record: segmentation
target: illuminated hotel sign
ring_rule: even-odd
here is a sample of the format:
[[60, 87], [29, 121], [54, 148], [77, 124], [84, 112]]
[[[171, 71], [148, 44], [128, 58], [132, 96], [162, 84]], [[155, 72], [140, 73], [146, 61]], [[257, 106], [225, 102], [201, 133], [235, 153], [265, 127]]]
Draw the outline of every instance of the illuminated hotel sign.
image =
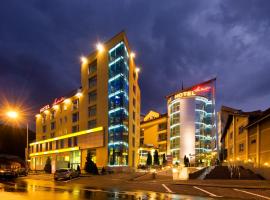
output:
[[50, 108], [50, 105], [46, 105], [40, 109], [40, 112], [42, 112]]
[[[66, 99], [63, 97], [59, 98], [56, 98], [53, 103], [52, 106], [56, 105], [64, 101]], [[49, 104], [44, 106], [40, 109], [40, 113], [46, 111], [44, 110], [50, 109], [50, 105]]]
[[56, 98], [53, 103], [53, 105], [59, 104], [60, 103], [64, 101], [66, 99], [63, 97], [59, 98]]
[[204, 86], [206, 87], [198, 86], [193, 89], [188, 91], [181, 92], [175, 95], [174, 94], [174, 99], [185, 97], [190, 97], [195, 96], [198, 94], [196, 93], [207, 92], [212, 88], [209, 86]]
[[187, 97], [194, 96], [197, 94], [193, 91], [187, 91], [179, 93], [174, 96], [175, 100], [177, 98]]

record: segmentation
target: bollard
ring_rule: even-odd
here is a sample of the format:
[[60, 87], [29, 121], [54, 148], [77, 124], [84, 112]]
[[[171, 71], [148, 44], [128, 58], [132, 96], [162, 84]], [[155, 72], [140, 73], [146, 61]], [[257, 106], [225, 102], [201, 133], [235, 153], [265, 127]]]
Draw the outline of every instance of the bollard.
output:
[[156, 172], [153, 172], [152, 174], [152, 178], [155, 179], [156, 179]]

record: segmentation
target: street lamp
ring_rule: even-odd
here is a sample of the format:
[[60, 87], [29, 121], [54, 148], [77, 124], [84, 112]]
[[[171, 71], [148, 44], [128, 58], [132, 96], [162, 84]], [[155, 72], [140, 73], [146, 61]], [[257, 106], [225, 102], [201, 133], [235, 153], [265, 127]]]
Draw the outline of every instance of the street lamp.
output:
[[[26, 129], [27, 139], [26, 150], [25, 155], [26, 153], [25, 158], [26, 167], [28, 170], [28, 152], [29, 138], [28, 140], [29, 130], [28, 123], [26, 123]], [[11, 110], [6, 113], [7, 117], [13, 120], [15, 120], [19, 118], [19, 113], [17, 111]]]

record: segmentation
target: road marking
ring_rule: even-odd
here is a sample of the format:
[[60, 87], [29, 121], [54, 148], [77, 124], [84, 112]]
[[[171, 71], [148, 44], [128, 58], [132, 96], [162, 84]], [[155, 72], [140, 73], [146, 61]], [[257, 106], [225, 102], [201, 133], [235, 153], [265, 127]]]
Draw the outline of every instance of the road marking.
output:
[[161, 185], [170, 193], [174, 193], [164, 184]]
[[260, 197], [266, 199], [270, 200], [270, 197], [268, 197], [261, 195], [250, 192], [248, 192], [243, 190], [237, 189], [233, 189], [236, 191], [242, 192], [248, 194]]
[[210, 196], [215, 197], [221, 197], [223, 196], [219, 196], [205, 190], [201, 188], [194, 186], [192, 187], [203, 192], [210, 195]]

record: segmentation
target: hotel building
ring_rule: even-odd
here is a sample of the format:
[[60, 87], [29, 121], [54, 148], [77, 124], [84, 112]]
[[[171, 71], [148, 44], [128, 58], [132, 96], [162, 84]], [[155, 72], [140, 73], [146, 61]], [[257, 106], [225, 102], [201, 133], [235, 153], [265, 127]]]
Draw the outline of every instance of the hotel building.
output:
[[65, 96], [55, 99], [53, 103], [44, 106], [36, 116], [36, 142], [30, 144], [31, 169], [36, 170], [43, 170], [47, 158], [51, 157], [53, 170], [63, 167], [71, 167], [76, 168], [78, 164], [83, 170], [86, 160], [87, 153], [90, 152], [92, 156], [92, 160], [96, 163], [98, 167], [110, 166], [115, 167], [135, 167], [138, 161], [137, 152], [139, 144], [140, 122], [140, 88], [138, 84], [138, 72], [134, 60], [135, 54], [131, 52], [125, 33], [121, 32], [105, 43], [96, 45], [98, 49], [86, 57], [82, 57], [81, 72], [81, 88]]
[[210, 165], [213, 160], [213, 152], [216, 152], [217, 148], [216, 120], [215, 109], [215, 79], [210, 80], [182, 90], [167, 96], [168, 116], [168, 130], [169, 134], [168, 141], [168, 154], [172, 155], [172, 160], [174, 164], [176, 163], [183, 164], [184, 156], [188, 157], [192, 165], [201, 166], [205, 166]]
[[141, 121], [140, 134], [140, 138], [139, 159], [139, 163], [140, 165], [144, 165], [146, 164], [147, 156], [148, 152], [151, 152], [152, 156], [154, 155], [154, 151], [157, 150], [159, 154], [160, 159], [159, 159], [161, 164], [162, 162], [163, 154], [167, 155], [167, 136], [168, 138], [167, 131], [167, 114], [161, 114], [157, 112], [153, 111], [150, 111], [143, 119], [143, 121]]

